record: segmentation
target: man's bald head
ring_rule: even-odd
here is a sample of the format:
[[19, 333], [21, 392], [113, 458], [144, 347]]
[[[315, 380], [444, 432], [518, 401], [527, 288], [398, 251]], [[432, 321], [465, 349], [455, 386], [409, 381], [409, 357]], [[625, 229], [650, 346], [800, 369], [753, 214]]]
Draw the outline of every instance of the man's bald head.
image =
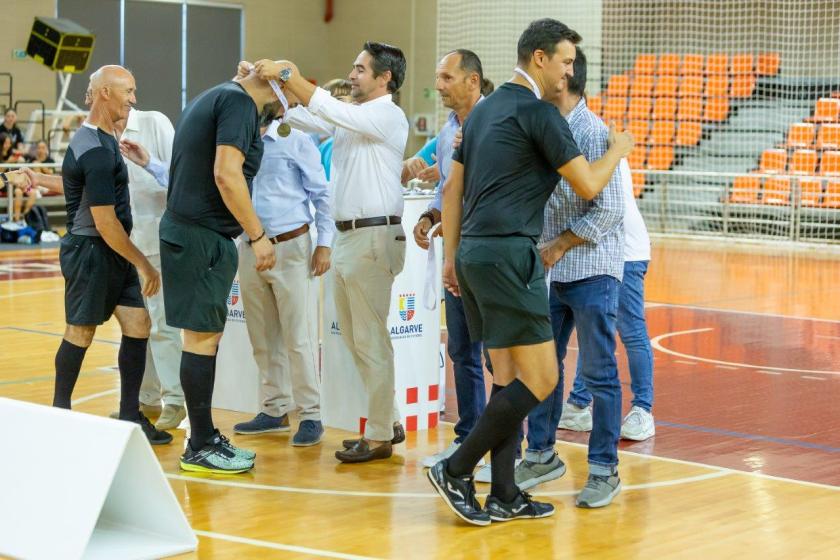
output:
[[90, 77], [90, 83], [85, 96], [90, 98], [92, 112], [106, 110], [112, 121], [126, 119], [131, 108], [136, 102], [135, 93], [136, 87], [134, 78], [130, 71], [119, 65], [106, 65], [95, 71]]

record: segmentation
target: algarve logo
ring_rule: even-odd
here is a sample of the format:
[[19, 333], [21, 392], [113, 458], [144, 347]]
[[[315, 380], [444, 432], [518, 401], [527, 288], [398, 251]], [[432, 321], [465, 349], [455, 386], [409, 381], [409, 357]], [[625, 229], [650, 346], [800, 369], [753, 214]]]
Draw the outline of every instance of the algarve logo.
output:
[[398, 306], [400, 318], [404, 321], [409, 321], [415, 316], [415, 293], [400, 294]]
[[238, 281], [234, 281], [229, 295], [227, 299], [227, 305], [231, 306], [236, 305], [240, 298], [240, 286]]

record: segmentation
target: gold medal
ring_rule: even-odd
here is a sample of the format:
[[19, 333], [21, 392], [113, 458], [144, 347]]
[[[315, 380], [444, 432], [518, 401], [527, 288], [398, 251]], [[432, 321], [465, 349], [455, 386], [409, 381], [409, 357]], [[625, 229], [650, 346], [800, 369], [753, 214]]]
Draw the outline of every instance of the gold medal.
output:
[[277, 131], [280, 137], [286, 137], [290, 135], [291, 129], [290, 125], [286, 123], [281, 123], [278, 127]]

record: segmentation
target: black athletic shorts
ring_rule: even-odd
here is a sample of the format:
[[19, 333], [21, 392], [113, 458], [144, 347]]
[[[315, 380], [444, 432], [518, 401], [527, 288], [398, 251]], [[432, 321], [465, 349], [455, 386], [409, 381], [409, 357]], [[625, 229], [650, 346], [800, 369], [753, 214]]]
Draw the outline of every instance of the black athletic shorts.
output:
[[67, 324], [81, 326], [100, 325], [109, 319], [118, 305], [129, 307], [143, 308], [144, 304], [138, 273], [133, 265], [110, 248], [102, 238], [98, 237], [73, 235], [68, 233], [61, 240], [59, 256], [61, 270], [65, 280], [65, 315]]
[[168, 211], [162, 217], [159, 230], [162, 280], [166, 321], [169, 326], [200, 332], [223, 333], [227, 315], [227, 301], [238, 266], [238, 255], [235, 244], [229, 237], [179, 218]]
[[542, 261], [534, 243], [530, 238], [512, 236], [508, 237], [465, 237], [461, 239], [456, 258], [456, 270], [471, 340], [475, 342], [482, 341], [487, 348], [508, 348], [514, 346], [535, 344], [553, 340], [549, 311], [548, 293]]

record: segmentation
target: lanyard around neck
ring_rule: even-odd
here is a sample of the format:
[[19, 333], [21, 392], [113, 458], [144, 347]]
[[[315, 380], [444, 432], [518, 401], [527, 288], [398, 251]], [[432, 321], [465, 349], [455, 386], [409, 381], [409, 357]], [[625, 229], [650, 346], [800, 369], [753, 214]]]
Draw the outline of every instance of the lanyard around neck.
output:
[[537, 98], [541, 98], [541, 91], [539, 87], [532, 77], [526, 72], [517, 66], [514, 68], [514, 72], [518, 74], [528, 81], [527, 82], [530, 84], [532, 90]]

